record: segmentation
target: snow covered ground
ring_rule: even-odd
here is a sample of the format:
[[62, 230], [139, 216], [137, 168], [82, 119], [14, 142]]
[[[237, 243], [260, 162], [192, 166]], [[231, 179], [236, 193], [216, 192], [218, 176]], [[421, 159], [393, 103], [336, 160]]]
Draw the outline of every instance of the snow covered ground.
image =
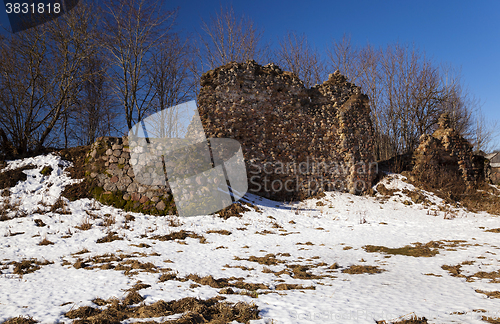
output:
[[[8, 203], [16, 208], [7, 215], [14, 218], [0, 222], [0, 323], [10, 318], [22, 315], [29, 316], [42, 323], [72, 322], [63, 314], [81, 306], [99, 307], [92, 302], [95, 298], [123, 298], [138, 281], [152, 286], [138, 291], [147, 305], [160, 300], [168, 301], [190, 296], [205, 299], [220, 295], [230, 302], [245, 301], [258, 305], [261, 318], [250, 323], [374, 323], [381, 320], [392, 321], [409, 314], [426, 317], [430, 323], [485, 323], [482, 318], [500, 316], [500, 299], [485, 294], [500, 290], [500, 233], [486, 230], [500, 228], [500, 218], [484, 213], [471, 213], [460, 208], [447, 206], [436, 196], [423, 192], [425, 203], [413, 204], [407, 193], [416, 190], [399, 175], [392, 175], [383, 179], [387, 189], [397, 189], [391, 198], [362, 196], [333, 192], [320, 199], [312, 199], [296, 204], [283, 204], [250, 195], [244, 197], [258, 208], [227, 220], [214, 216], [203, 216], [186, 218], [153, 216], [125, 212], [88, 199], [69, 202], [64, 198], [66, 207], [52, 208], [64, 187], [74, 181], [63, 170], [70, 165], [53, 154], [11, 162], [3, 171], [30, 164], [38, 168], [24, 171], [29, 178], [10, 189], [10, 195], [0, 196], [0, 205]], [[216, 288], [189, 280], [177, 280], [192, 274], [222, 278], [238, 277], [246, 283], [262, 284], [268, 287], [252, 293], [232, 286], [233, 294], [221, 294], [228, 288]], [[387, 253], [387, 249], [431, 243], [426, 248], [433, 256], [413, 256]], [[39, 270], [20, 275], [14, 273], [17, 261], [37, 259]], [[192, 237], [168, 240], [164, 236], [182, 231], [190, 232]], [[103, 243], [96, 242], [110, 232], [121, 239]], [[162, 273], [176, 273], [171, 280], [158, 281]], [[43, 176], [40, 172], [47, 164], [53, 168], [51, 175]], [[131, 264], [154, 264], [126, 270], [126, 260]], [[382, 247], [375, 252], [367, 252], [367, 245]], [[125, 323], [137, 321], [129, 318]], [[42, 240], [49, 244], [38, 245]]]

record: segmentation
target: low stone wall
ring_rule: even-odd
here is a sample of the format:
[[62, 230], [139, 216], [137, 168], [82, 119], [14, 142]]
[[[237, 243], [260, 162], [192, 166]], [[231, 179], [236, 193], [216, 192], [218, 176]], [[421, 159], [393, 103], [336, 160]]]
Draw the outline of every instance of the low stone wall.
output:
[[[156, 185], [158, 184], [145, 185], [143, 181], [138, 182], [134, 173], [133, 166], [138, 163], [138, 160], [131, 157], [128, 140], [125, 136], [121, 138], [113, 137], [101, 137], [92, 145], [86, 159], [86, 175], [96, 182], [96, 187], [94, 195], [98, 199], [124, 209], [164, 215], [169, 214], [175, 214], [175, 206], [168, 183], [165, 185]], [[142, 179], [147, 175], [142, 174]]]

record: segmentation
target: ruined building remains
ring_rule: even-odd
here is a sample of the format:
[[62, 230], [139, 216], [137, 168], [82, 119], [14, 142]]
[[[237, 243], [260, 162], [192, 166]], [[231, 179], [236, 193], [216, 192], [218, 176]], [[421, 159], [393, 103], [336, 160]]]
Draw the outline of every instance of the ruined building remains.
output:
[[279, 200], [301, 199], [315, 195], [324, 190], [338, 190], [358, 193], [369, 190], [377, 172], [372, 153], [374, 140], [368, 97], [360, 92], [360, 88], [349, 82], [338, 71], [330, 75], [328, 81], [308, 89], [295, 74], [283, 71], [274, 64], [262, 66], [253, 61], [242, 63], [230, 63], [205, 73], [201, 79], [201, 90], [198, 97], [198, 109], [207, 138], [233, 138], [242, 145], [249, 183], [248, 192]]
[[457, 180], [463, 181], [466, 186], [473, 187], [479, 182], [484, 180], [489, 181], [490, 167], [488, 162], [484, 157], [473, 154], [472, 145], [464, 138], [452, 127], [449, 115], [446, 113], [440, 116], [438, 123], [438, 129], [431, 135], [423, 134], [420, 140], [420, 145], [413, 154], [414, 164], [413, 173], [418, 175], [433, 170], [437, 172], [436, 175], [447, 173], [456, 175]]

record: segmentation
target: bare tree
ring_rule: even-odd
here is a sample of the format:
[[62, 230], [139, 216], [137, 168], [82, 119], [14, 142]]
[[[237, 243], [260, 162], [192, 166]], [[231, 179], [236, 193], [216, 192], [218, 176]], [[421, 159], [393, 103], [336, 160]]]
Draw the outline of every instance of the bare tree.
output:
[[13, 146], [13, 155], [24, 154], [31, 150], [37, 141], [39, 132], [50, 117], [50, 112], [46, 108], [45, 85], [47, 48], [46, 35], [39, 27], [11, 35], [2, 41], [0, 52], [2, 59], [0, 63], [0, 71], [1, 75], [0, 84], [0, 124]]
[[182, 40], [176, 33], [172, 33], [165, 36], [163, 43], [153, 55], [152, 53], [151, 64], [148, 71], [150, 81], [153, 89], [156, 95], [152, 105], [152, 112], [156, 113], [156, 118], [157, 125], [148, 125], [151, 127], [155, 127], [157, 136], [161, 137], [176, 137], [179, 133], [181, 114], [187, 113], [181, 104], [186, 102], [195, 97], [194, 91], [196, 79], [193, 77], [192, 72], [194, 68], [193, 52], [188, 40]]
[[149, 78], [156, 95], [152, 105], [153, 111], [157, 112], [172, 106], [185, 102], [194, 97], [193, 89], [195, 82], [191, 73], [193, 66], [193, 52], [187, 40], [183, 40], [176, 34], [172, 33], [165, 36], [161, 44], [151, 58], [151, 64], [148, 69]]
[[210, 70], [230, 62], [242, 62], [252, 59], [259, 62], [267, 57], [267, 47], [261, 44], [262, 36], [262, 32], [255, 27], [252, 20], [244, 16], [236, 16], [231, 5], [230, 7], [225, 9], [221, 7], [219, 12], [212, 16], [208, 22], [202, 20], [201, 25], [202, 32], [198, 36], [198, 44], [197, 48], [198, 52], [199, 67], [198, 76], [200, 76], [202, 71]]
[[59, 138], [52, 133], [60, 121], [61, 116], [74, 104], [82, 81], [78, 76], [83, 62], [97, 47], [94, 41], [96, 20], [92, 7], [82, 4], [63, 16], [51, 22], [15, 34], [11, 34], [7, 40], [3, 42], [1, 50], [3, 59], [0, 65], [0, 100], [1, 104], [0, 124], [2, 128], [6, 129], [10, 138], [15, 145], [18, 154], [41, 150], [45, 143], [53, 138]]
[[450, 112], [454, 126], [462, 135], [467, 136], [471, 133], [472, 116], [477, 103], [463, 88], [461, 84], [461, 77], [451, 69], [436, 65], [429, 59], [415, 45], [390, 44], [384, 49], [375, 49], [369, 44], [360, 48], [352, 45], [349, 37], [345, 35], [339, 42], [333, 42], [328, 51], [329, 62], [332, 69], [338, 69], [363, 89], [370, 99], [372, 121], [374, 122], [376, 139], [374, 155], [379, 159], [386, 159], [398, 154], [408, 153], [414, 150], [418, 144], [420, 136], [425, 133], [431, 133], [435, 130], [439, 116], [445, 112]]
[[156, 96], [153, 85], [148, 76], [148, 68], [151, 63], [151, 56], [158, 48], [169, 31], [175, 18], [176, 11], [168, 11], [163, 8], [164, 0], [113, 0], [105, 3], [105, 10], [103, 46], [107, 49], [110, 67], [108, 76], [112, 82], [113, 92], [123, 106], [128, 129], [131, 129], [134, 124], [142, 120], [151, 109], [153, 101]]
[[106, 69], [105, 60], [99, 56], [94, 56], [85, 61], [83, 72], [85, 77], [80, 94], [77, 99], [77, 104], [74, 109], [70, 110], [70, 126], [71, 124], [70, 137], [79, 145], [89, 145], [95, 142], [96, 138], [100, 136], [110, 135], [116, 132], [115, 126], [117, 118], [119, 114], [115, 101], [111, 96], [111, 92], [109, 88], [109, 82], [106, 77]]
[[360, 49], [352, 45], [350, 35], [344, 34], [342, 38], [338, 41], [333, 41], [326, 50], [327, 57], [329, 58], [329, 65], [333, 70], [337, 70], [352, 82], [354, 83], [358, 83], [358, 79], [363, 72], [363, 68], [361, 65], [360, 67], [361, 59]]
[[323, 63], [317, 50], [313, 49], [308, 42], [305, 34], [299, 35], [292, 31], [290, 31], [283, 39], [279, 41], [279, 47], [274, 53], [276, 62], [280, 67], [297, 75], [304, 83], [305, 87], [310, 87], [323, 81], [324, 77], [324, 70]]
[[497, 121], [487, 120], [481, 109], [477, 109], [474, 125], [474, 132], [472, 140], [475, 152], [479, 152], [481, 151], [487, 153], [494, 149], [495, 141], [500, 135], [500, 129]]

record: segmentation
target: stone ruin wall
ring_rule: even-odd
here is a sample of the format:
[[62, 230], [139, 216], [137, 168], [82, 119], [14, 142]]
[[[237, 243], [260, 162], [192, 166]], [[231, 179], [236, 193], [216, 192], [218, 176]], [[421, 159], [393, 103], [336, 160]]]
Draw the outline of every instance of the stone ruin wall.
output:
[[413, 154], [414, 164], [413, 172], [417, 174], [425, 171], [431, 168], [444, 168], [450, 171], [455, 171], [463, 180], [467, 186], [474, 187], [479, 181], [490, 181], [490, 169], [489, 162], [483, 157], [478, 155], [474, 155], [472, 145], [464, 138], [452, 127], [449, 115], [446, 113], [440, 116], [438, 123], [439, 127], [432, 135], [424, 134], [420, 139], [420, 145]]
[[242, 63], [230, 63], [204, 74], [201, 79], [201, 90], [198, 97], [198, 109], [207, 138], [233, 138], [242, 144], [249, 182], [249, 192], [278, 200], [302, 199], [318, 194], [322, 189], [347, 191], [357, 193], [370, 189], [377, 172], [373, 154], [373, 131], [368, 97], [360, 92], [360, 88], [350, 83], [338, 72], [330, 75], [328, 81], [308, 89], [296, 75], [283, 71], [273, 63], [262, 67], [253, 61]]
[[[87, 176], [94, 180], [99, 190], [96, 198], [109, 196], [113, 195], [113, 205], [120, 204], [127, 210], [138, 211], [162, 215], [171, 214], [175, 214], [175, 209], [170, 188], [166, 182], [154, 182], [155, 176], [146, 172], [141, 172], [141, 182], [137, 181], [133, 167], [138, 163], [145, 164], [152, 163], [153, 168], [163, 167], [156, 165], [162, 161], [149, 161], [145, 159], [138, 160], [135, 154], [131, 155], [129, 143], [127, 136], [121, 138], [117, 137], [101, 137], [92, 145], [86, 160], [87, 172]], [[146, 178], [152, 179], [148, 185], [143, 180]]]
[[[307, 89], [295, 75], [284, 71], [272, 64], [261, 66], [252, 61], [241, 64], [231, 63], [204, 74], [201, 81], [202, 88], [198, 98], [198, 110], [207, 138], [234, 138], [242, 145], [249, 182], [249, 192], [279, 200], [302, 199], [318, 194], [322, 189], [361, 192], [369, 189], [376, 175], [376, 170], [372, 153], [373, 143], [373, 132], [367, 96], [337, 72], [331, 75], [323, 84]], [[94, 180], [100, 195], [112, 195], [129, 210], [161, 214], [175, 214], [175, 206], [168, 183], [156, 182], [145, 184], [144, 179], [159, 179], [154, 175], [162, 168], [160, 160], [152, 161], [142, 158], [138, 159], [132, 154], [128, 137], [119, 138], [113, 137], [101, 137], [92, 146], [87, 156], [87, 176]], [[269, 185], [276, 180], [285, 183], [290, 190], [272, 190]], [[133, 170], [137, 163], [143, 163], [141, 175], [137, 178]], [[151, 174], [144, 168], [146, 164], [151, 164]]]

